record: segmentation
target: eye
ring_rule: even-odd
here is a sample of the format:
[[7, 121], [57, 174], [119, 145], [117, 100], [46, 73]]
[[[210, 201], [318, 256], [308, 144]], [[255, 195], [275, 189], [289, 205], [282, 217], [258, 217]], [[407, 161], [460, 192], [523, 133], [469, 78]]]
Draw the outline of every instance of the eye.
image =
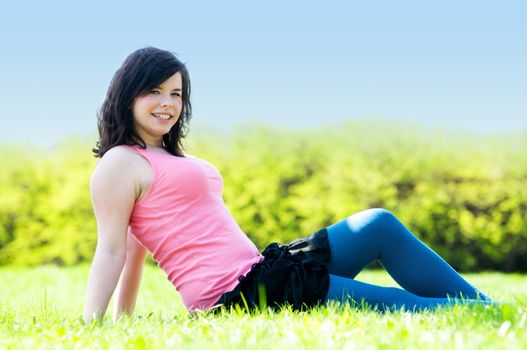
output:
[[150, 90], [149, 93], [152, 94], [157, 94], [160, 92], [158, 91], [154, 89], [155, 90]]
[[171, 95], [180, 97], [181, 95], [181, 93], [177, 92], [175, 92]]

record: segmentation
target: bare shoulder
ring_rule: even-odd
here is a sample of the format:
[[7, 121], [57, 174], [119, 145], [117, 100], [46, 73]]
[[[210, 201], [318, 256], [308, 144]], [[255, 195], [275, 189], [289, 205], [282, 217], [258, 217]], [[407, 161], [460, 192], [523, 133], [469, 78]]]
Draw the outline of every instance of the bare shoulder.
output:
[[135, 200], [141, 199], [147, 191], [152, 181], [153, 175], [150, 164], [143, 156], [131, 149], [125, 146], [116, 146], [106, 152], [100, 160], [92, 177], [92, 185], [97, 185], [99, 182], [107, 185], [103, 187], [125, 186], [128, 188], [133, 189]]
[[133, 150], [123, 145], [119, 145], [108, 150], [100, 160], [98, 164], [104, 164], [104, 167], [121, 169], [121, 173], [125, 173], [125, 171], [132, 172], [136, 169], [144, 164], [144, 158], [139, 154]]
[[121, 164], [121, 165], [125, 164], [132, 163], [140, 157], [138, 154], [129, 148], [123, 145], [119, 145], [112, 148], [107, 151], [101, 159], [101, 161], [110, 162], [116, 162]]
[[101, 180], [115, 182], [121, 182], [136, 183], [137, 170], [139, 162], [141, 162], [141, 156], [132, 150], [124, 146], [116, 146], [107, 151], [99, 161], [91, 179], [94, 180]]

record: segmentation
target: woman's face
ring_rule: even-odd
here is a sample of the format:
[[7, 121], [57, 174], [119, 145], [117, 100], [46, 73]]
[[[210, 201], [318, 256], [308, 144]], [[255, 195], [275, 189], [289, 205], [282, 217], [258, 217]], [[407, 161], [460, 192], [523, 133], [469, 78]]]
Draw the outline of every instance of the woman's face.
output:
[[181, 113], [183, 103], [182, 96], [182, 76], [178, 71], [159, 86], [142, 95], [137, 96], [134, 100], [132, 106], [134, 128], [138, 134], [144, 141], [148, 145], [162, 147], [162, 136], [168, 133], [176, 123]]

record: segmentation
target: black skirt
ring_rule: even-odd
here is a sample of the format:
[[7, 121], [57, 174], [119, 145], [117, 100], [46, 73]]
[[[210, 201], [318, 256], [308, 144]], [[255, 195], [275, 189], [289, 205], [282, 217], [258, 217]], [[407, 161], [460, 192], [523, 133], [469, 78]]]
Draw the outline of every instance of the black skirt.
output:
[[330, 260], [330, 248], [327, 233], [325, 228], [306, 237], [295, 240], [288, 244], [284, 245], [275, 242], [267, 246], [261, 254], [266, 258], [261, 262], [253, 265], [251, 270], [244, 276], [239, 276], [239, 283], [234, 290], [224, 293], [211, 309], [218, 311], [220, 305], [231, 306], [237, 304], [244, 310], [246, 304], [251, 309], [257, 309], [265, 305], [277, 309], [286, 304], [291, 305], [293, 310], [302, 310], [307, 307], [311, 307], [325, 300], [329, 286], [329, 280], [327, 264]]

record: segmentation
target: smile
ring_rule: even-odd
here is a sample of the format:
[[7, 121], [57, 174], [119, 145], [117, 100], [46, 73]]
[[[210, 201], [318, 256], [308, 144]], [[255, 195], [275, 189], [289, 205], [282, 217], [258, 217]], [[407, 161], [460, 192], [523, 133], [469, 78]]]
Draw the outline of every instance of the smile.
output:
[[154, 116], [156, 118], [164, 120], [169, 120], [172, 116], [169, 114], [165, 114], [153, 113], [152, 116]]

